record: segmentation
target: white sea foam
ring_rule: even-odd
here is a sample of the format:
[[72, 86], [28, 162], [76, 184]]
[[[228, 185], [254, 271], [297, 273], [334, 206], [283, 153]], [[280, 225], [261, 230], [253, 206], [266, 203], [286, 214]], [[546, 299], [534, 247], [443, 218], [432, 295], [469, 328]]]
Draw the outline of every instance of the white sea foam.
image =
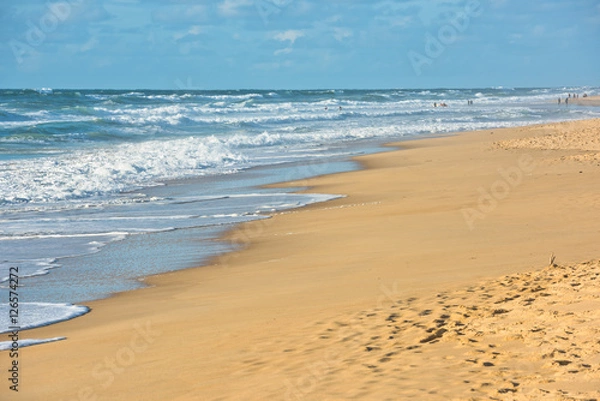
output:
[[[8, 274], [10, 268], [14, 266], [19, 266], [19, 277], [21, 278], [39, 276], [48, 274], [49, 270], [58, 267], [56, 259], [50, 258], [38, 258], [30, 253], [30, 257], [25, 260], [20, 260], [11, 258], [11, 255], [3, 254], [7, 261], [0, 262], [0, 267], [5, 274]], [[10, 276], [0, 276], [0, 289], [4, 283], [8, 282]]]
[[[18, 348], [21, 348], [36, 345], [52, 342], [61, 341], [66, 339], [66, 337], [53, 337], [55, 338], [39, 339], [31, 339], [17, 340]], [[13, 348], [14, 344], [12, 341], [0, 341], [0, 351], [5, 350], [10, 350]]]
[[93, 121], [97, 118], [93, 117], [67, 117], [69, 118], [57, 119], [40, 119], [25, 121], [0, 121], [0, 128], [20, 128], [38, 126], [46, 124], [54, 124], [68, 122], [72, 123], [75, 122], [80, 122]]
[[[167, 140], [153, 140], [90, 150], [81, 150], [68, 155], [31, 160], [0, 163], [0, 202], [45, 202], [66, 199], [76, 199], [134, 189], [141, 186], [153, 185], [163, 179], [178, 178], [194, 175], [227, 173], [251, 166], [253, 158], [261, 155], [247, 153], [246, 149], [264, 149], [274, 147], [304, 146], [308, 149], [317, 145], [363, 139], [392, 138], [429, 132], [448, 132], [462, 130], [482, 129], [495, 126], [521, 125], [542, 119], [552, 121], [553, 117], [546, 116], [525, 102], [540, 101], [546, 107], [550, 95], [497, 98], [478, 91], [476, 105], [469, 107], [462, 101], [453, 101], [448, 109], [436, 110], [422, 100], [406, 100], [375, 106], [357, 101], [348, 101], [342, 112], [325, 110], [313, 103], [262, 105], [256, 111], [240, 113], [230, 111], [208, 113], [202, 108], [174, 105], [113, 110], [98, 108], [119, 120], [137, 126], [156, 123], [177, 124], [184, 120], [196, 123], [201, 122], [211, 125], [220, 124], [235, 126], [242, 124], [253, 124], [257, 126], [278, 125], [261, 133], [242, 131], [228, 135], [175, 138]], [[488, 107], [493, 102], [498, 103], [498, 107]], [[510, 102], [510, 107], [500, 106]], [[306, 131], [298, 131], [303, 125]]]
[[16, 163], [11, 161], [0, 163], [0, 202], [18, 203], [23, 202], [46, 202], [67, 199], [75, 199], [131, 189], [144, 185], [152, 185], [154, 180], [212, 173], [226, 173], [244, 160], [244, 156], [234, 152], [215, 137], [206, 138], [189, 138], [166, 141], [150, 141], [137, 144], [125, 144], [114, 147], [94, 150], [84, 150], [61, 156], [20, 161]]
[[[30, 91], [15, 101], [16, 92], [0, 91], [0, 267], [0, 273], [18, 265], [21, 279], [40, 300], [74, 302], [128, 289], [136, 277], [162, 272], [176, 263], [173, 254], [187, 254], [185, 263], [199, 263], [195, 251], [211, 253], [216, 241], [197, 246], [197, 240], [182, 239], [185, 232], [218, 234], [223, 226], [267, 217], [265, 213], [332, 199], [330, 195], [291, 194], [283, 192], [261, 192], [252, 186], [324, 173], [313, 167], [321, 160], [339, 160], [364, 151], [377, 144], [412, 136], [595, 117], [600, 115], [596, 109], [575, 106], [556, 108], [556, 97], [576, 92], [597, 95], [599, 88], [569, 88], [559, 89], [482, 88], [469, 90], [443, 89], [371, 91], [334, 90], [254, 92], [150, 91], [121, 92], [115, 91], [83, 92], [56, 91], [49, 97]], [[25, 308], [41, 316], [37, 324], [54, 320], [59, 313], [33, 304]], [[433, 108], [433, 102], [447, 102], [448, 108]], [[54, 280], [64, 283], [65, 288], [53, 289]], [[77, 281], [60, 280], [76, 272]], [[160, 247], [142, 248], [160, 239]], [[267, 167], [235, 175], [250, 167]], [[7, 290], [7, 282], [0, 283], [0, 293]], [[98, 252], [108, 246], [117, 252]], [[194, 242], [193, 250], [180, 247]], [[136, 242], [142, 251], [129, 246]], [[47, 277], [26, 278], [50, 273]]]
[[[69, 320], [87, 313], [91, 310], [88, 307], [69, 304], [29, 302], [20, 302], [18, 312], [18, 326], [20, 330], [30, 329], [62, 321]], [[10, 332], [15, 325], [10, 322], [10, 308], [8, 304], [0, 304], [0, 334]]]
[[34, 89], [40, 94], [48, 95], [53, 93], [53, 89], [49, 88], [38, 88], [40, 89]]
[[251, 94], [229, 95], [203, 95], [204, 98], [218, 100], [228, 100], [232, 101], [247, 100], [255, 98], [262, 98], [263, 96], [262, 94], [254, 93], [249, 93]]

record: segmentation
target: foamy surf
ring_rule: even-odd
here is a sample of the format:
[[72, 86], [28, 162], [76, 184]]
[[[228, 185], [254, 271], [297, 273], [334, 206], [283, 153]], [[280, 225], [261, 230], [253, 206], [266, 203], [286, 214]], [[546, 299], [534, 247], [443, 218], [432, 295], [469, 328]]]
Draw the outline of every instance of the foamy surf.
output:
[[[499, 87], [470, 89], [358, 90], [197, 91], [17, 90], [0, 90], [0, 280], [6, 281], [10, 267], [19, 267], [21, 289], [30, 303], [24, 313], [36, 317], [38, 325], [54, 323], [62, 312], [70, 319], [82, 312], [71, 304], [104, 297], [114, 292], [140, 288], [139, 277], [197, 265], [233, 247], [215, 239], [240, 222], [267, 220], [268, 214], [335, 199], [336, 195], [295, 194], [288, 190], [259, 188], [263, 185], [355, 169], [356, 165], [348, 160], [353, 156], [380, 150], [379, 144], [431, 134], [600, 117], [598, 108], [556, 105], [556, 99], [570, 93], [600, 94], [600, 88], [581, 87], [520, 89]], [[0, 297], [6, 299], [6, 283], [0, 283]], [[450, 107], [433, 107], [443, 101]], [[62, 305], [57, 309], [40, 305]]]
[[[91, 310], [88, 307], [69, 304], [62, 304], [31, 302], [20, 302], [19, 307], [18, 314], [19, 330], [23, 330], [30, 329], [72, 319], [87, 313]], [[8, 304], [0, 304], [0, 334], [11, 332], [14, 326], [9, 320], [9, 314], [10, 308]]]
[[27, 339], [15, 341], [18, 346], [19, 347], [15, 347], [15, 342], [9, 341], [0, 341], [0, 351], [4, 350], [8, 350], [21, 348], [36, 345], [65, 340], [66, 340], [66, 337], [53, 337], [55, 338], [41, 339]]

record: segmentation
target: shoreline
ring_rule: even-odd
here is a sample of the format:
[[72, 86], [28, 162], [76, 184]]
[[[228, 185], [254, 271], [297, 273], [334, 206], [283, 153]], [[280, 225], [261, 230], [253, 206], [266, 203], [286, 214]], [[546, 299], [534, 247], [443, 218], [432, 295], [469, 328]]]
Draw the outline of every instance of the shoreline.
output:
[[[471, 282], [543, 267], [551, 251], [557, 254], [559, 263], [574, 263], [599, 258], [592, 244], [599, 227], [590, 220], [582, 222], [586, 206], [598, 207], [590, 193], [557, 176], [593, 183], [588, 175], [597, 174], [593, 150], [585, 150], [583, 159], [577, 146], [554, 149], [539, 139], [551, 131], [599, 127], [599, 119], [462, 133], [456, 135], [413, 140], [390, 145], [401, 149], [355, 158], [365, 169], [301, 180], [276, 185], [283, 187], [310, 187], [305, 192], [343, 194], [347, 197], [274, 214], [272, 218], [243, 224], [227, 233], [225, 239], [249, 244], [246, 248], [216, 257], [205, 266], [147, 277], [144, 282], [150, 286], [89, 303], [93, 313], [49, 327], [27, 331], [41, 337], [55, 337], [52, 332], [64, 332], [68, 340], [31, 348], [37, 360], [27, 360], [28, 381], [38, 381], [39, 390], [23, 388], [30, 400], [41, 396], [53, 378], [38, 377], [55, 354], [68, 355], [69, 365], [98, 375], [81, 374], [63, 383], [56, 396], [74, 396], [87, 382], [98, 399], [117, 399], [136, 392], [128, 383], [130, 374], [136, 382], [144, 382], [146, 399], [162, 399], [168, 394], [186, 399], [196, 389], [206, 388], [193, 381], [199, 374], [211, 389], [205, 393], [208, 398], [229, 394], [261, 398], [266, 394], [281, 394], [280, 371], [292, 370], [286, 377], [302, 379], [307, 361], [294, 369], [276, 357], [271, 361], [280, 368], [269, 372], [270, 363], [258, 364], [266, 352], [253, 348], [257, 342], [277, 348], [277, 335], [297, 343], [301, 333], [313, 332], [311, 323], [377, 305], [382, 296], [401, 298], [454, 289]], [[157, 382], [162, 360], [179, 359], [187, 353], [164, 341], [164, 337], [177, 338], [180, 344], [195, 344], [197, 338], [212, 344], [188, 352], [199, 357], [205, 352], [213, 357], [206, 361], [187, 362], [181, 368], [180, 390]], [[585, 195], [580, 203], [574, 195], [565, 201], [578, 209], [574, 219], [586, 228], [568, 241], [569, 226], [560, 228], [560, 216], [555, 214], [551, 193], [563, 195], [574, 188]], [[478, 209], [479, 188], [489, 194], [505, 175], [498, 175], [498, 167], [509, 173], [521, 169], [521, 179], [514, 176], [505, 198], [490, 203], [488, 211]], [[535, 209], [538, 205], [559, 221], [547, 221], [548, 215], [530, 221], [545, 237], [530, 239], [532, 231], [515, 226], [526, 216], [523, 207]], [[134, 362], [115, 371], [101, 365], [104, 357], [128, 354], [132, 352]], [[133, 352], [134, 335], [137, 341], [148, 340], [143, 351]], [[252, 377], [265, 377], [270, 385], [250, 385]], [[472, 231], [461, 209], [475, 209], [471, 215]], [[229, 387], [223, 378], [236, 377], [242, 383]], [[101, 350], [86, 350], [99, 340]], [[196, 322], [185, 316], [206, 314]], [[536, 140], [524, 142], [521, 137], [533, 134]], [[405, 247], [406, 254], [398, 254], [398, 243]], [[551, 173], [560, 185], [544, 177]], [[522, 159], [524, 153], [540, 163]], [[89, 355], [75, 357], [77, 349]], [[235, 361], [235, 367], [228, 367], [226, 361]], [[413, 271], [427, 266], [426, 272]], [[267, 329], [271, 336], [260, 334]]]
[[596, 107], [600, 106], [600, 96], [589, 96], [587, 97], [580, 97], [573, 99], [569, 99], [571, 103], [578, 105], [585, 106], [591, 106]]

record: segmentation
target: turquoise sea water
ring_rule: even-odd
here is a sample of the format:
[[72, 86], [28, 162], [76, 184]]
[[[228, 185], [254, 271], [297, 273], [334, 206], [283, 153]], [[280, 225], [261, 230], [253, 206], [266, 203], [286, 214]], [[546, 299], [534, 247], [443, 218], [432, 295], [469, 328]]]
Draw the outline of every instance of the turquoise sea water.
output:
[[[0, 90], [0, 294], [0, 332], [5, 331], [8, 268], [19, 266], [23, 316], [34, 326], [83, 314], [87, 309], [71, 305], [140, 286], [138, 277], [193, 266], [232, 247], [215, 239], [238, 222], [267, 218], [266, 213], [330, 199], [340, 194], [295, 194], [290, 191], [260, 189], [258, 185], [357, 168], [349, 157], [379, 150], [384, 142], [450, 132], [600, 117], [599, 108], [557, 104], [557, 99], [571, 93], [600, 95], [600, 88], [510, 88], [402, 90], [212, 91]], [[432, 107], [444, 101], [449, 107]]]

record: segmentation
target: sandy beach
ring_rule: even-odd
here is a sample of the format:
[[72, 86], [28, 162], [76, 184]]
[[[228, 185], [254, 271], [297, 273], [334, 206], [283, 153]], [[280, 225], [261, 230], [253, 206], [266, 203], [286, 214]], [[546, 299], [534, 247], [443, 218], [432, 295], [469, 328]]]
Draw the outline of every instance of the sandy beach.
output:
[[[600, 398], [600, 290], [600, 247], [600, 119], [507, 129], [495, 129], [393, 144], [388, 152], [358, 158], [363, 170], [282, 184], [313, 192], [346, 195], [336, 200], [274, 215], [271, 219], [244, 224], [228, 234], [228, 239], [242, 246], [240, 251], [221, 256], [207, 266], [147, 278], [149, 287], [88, 303], [91, 313], [71, 321], [22, 333], [30, 338], [68, 337], [64, 340], [20, 350], [21, 380], [18, 396], [9, 390], [5, 377], [0, 399], [5, 400], [474, 400], [585, 400]], [[0, 363], [7, 378], [8, 352], [1, 352]]]
[[589, 96], [587, 97], [581, 97], [574, 99], [570, 99], [573, 104], [581, 105], [586, 106], [600, 106], [600, 96]]

